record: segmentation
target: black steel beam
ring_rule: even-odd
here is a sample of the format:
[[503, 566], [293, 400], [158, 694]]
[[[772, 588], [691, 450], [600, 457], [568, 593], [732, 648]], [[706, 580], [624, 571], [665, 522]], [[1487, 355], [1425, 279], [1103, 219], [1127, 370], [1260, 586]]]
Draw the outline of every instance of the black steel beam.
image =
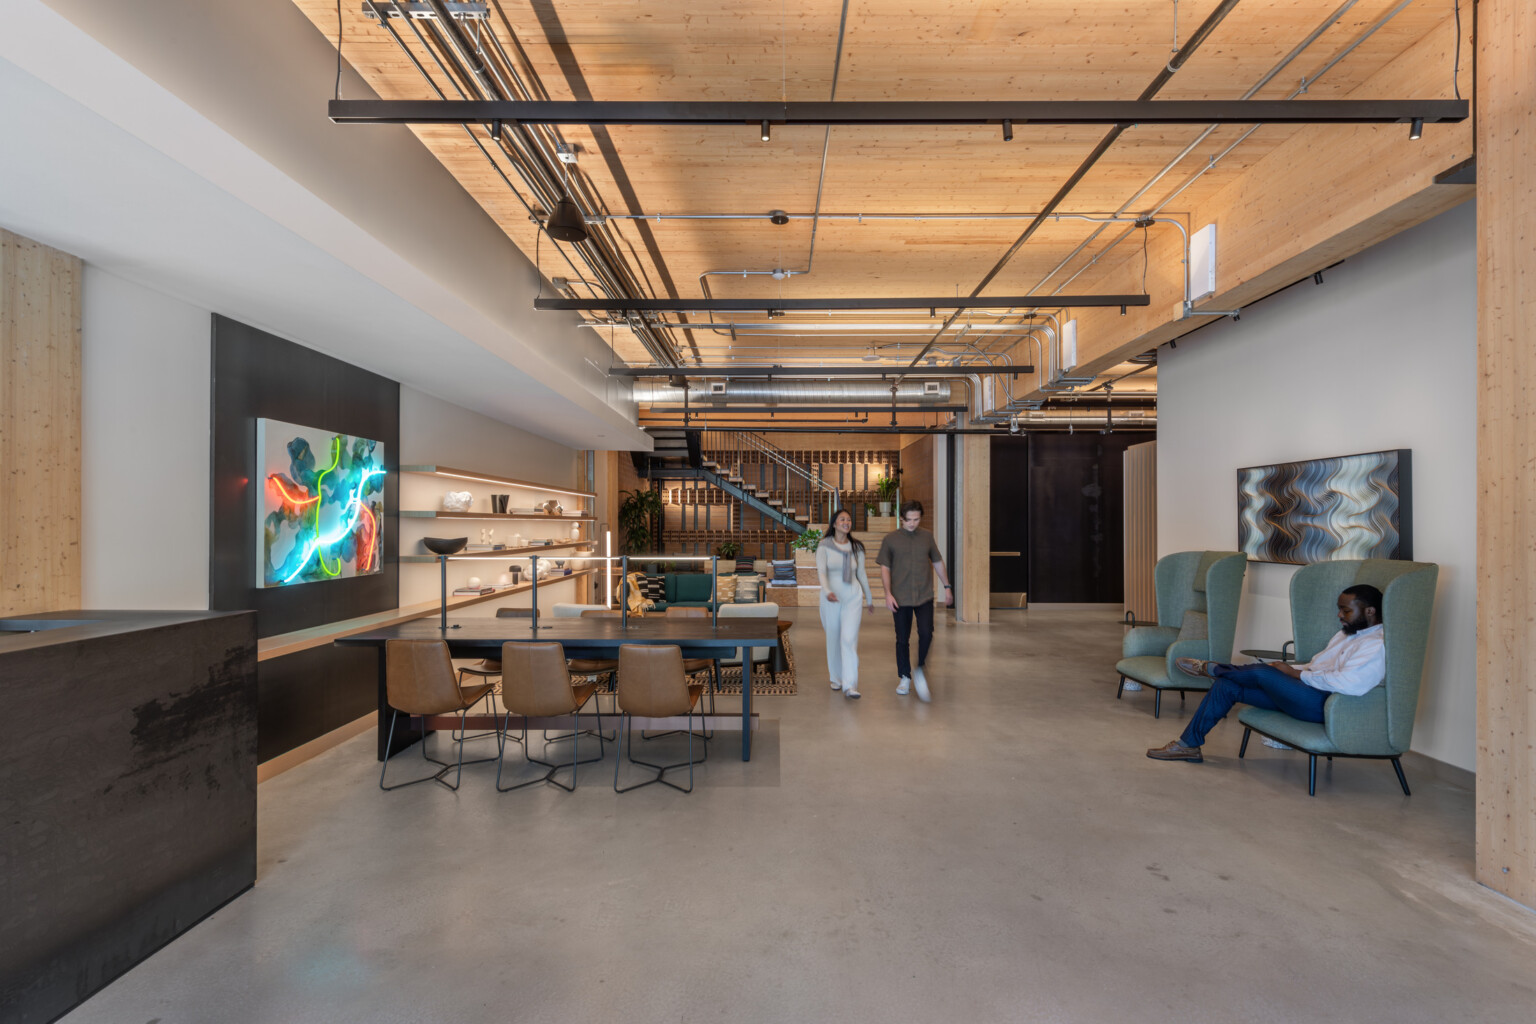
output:
[[[692, 418], [730, 414], [770, 417], [779, 414], [813, 413], [818, 414], [841, 413], [872, 413], [885, 415], [893, 411], [890, 402], [871, 401], [863, 403], [848, 403], [836, 405], [811, 405], [799, 406], [788, 404], [775, 406], [734, 404], [728, 403], [712, 404], [694, 402], [685, 407], [680, 403], [646, 403], [648, 414], [681, 416], [685, 413]], [[919, 405], [900, 403], [894, 409], [899, 413], [966, 412], [967, 406], [963, 404]]]
[[[677, 367], [615, 367], [608, 371], [611, 376], [642, 377], [667, 377], [806, 378], [841, 376], [885, 377], [905, 375], [920, 379], [931, 377], [1010, 374], [1032, 374], [1036, 367], [1026, 364], [990, 365], [930, 366], [913, 368], [906, 365], [864, 365], [829, 366], [740, 365]], [[696, 401], [708, 401], [707, 397]]]
[[1100, 295], [980, 296], [972, 298], [936, 297], [775, 298], [771, 297], [694, 299], [578, 298], [535, 298], [534, 309], [544, 311], [599, 310], [622, 312], [728, 312], [788, 311], [954, 309], [984, 309], [1146, 306], [1151, 302], [1146, 294]]
[[1000, 125], [1007, 119], [1015, 129], [1032, 124], [1054, 125], [1255, 124], [1443, 123], [1464, 121], [1469, 115], [1469, 101], [1438, 99], [1384, 100], [1259, 100], [1009, 101], [735, 102], [372, 100], [329, 100], [329, 117], [336, 123], [445, 124], [648, 125], [788, 125]]

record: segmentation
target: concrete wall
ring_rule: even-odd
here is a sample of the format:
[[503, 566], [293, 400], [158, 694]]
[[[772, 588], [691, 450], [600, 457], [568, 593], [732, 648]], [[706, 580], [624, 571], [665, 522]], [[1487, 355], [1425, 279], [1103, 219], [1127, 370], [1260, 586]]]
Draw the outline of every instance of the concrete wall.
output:
[[[1442, 567], [1413, 749], [1465, 769], [1475, 769], [1475, 735], [1476, 283], [1474, 207], [1470, 202], [1376, 246], [1328, 272], [1321, 287], [1308, 281], [1244, 311], [1239, 322], [1222, 321], [1159, 351], [1158, 549], [1161, 554], [1197, 548], [1234, 549], [1237, 541], [1236, 470], [1244, 466], [1395, 448], [1413, 449], [1413, 557]], [[1235, 647], [1278, 648], [1291, 634], [1287, 596], [1293, 566], [1250, 563]]]

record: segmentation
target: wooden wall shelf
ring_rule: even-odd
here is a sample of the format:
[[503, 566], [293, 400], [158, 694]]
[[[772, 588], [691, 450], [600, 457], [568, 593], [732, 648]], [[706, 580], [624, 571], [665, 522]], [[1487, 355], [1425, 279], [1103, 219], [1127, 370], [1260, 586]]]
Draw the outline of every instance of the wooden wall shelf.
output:
[[[467, 550], [454, 555], [448, 556], [450, 561], [486, 560], [493, 561], [530, 554], [536, 554], [594, 547], [593, 541], [583, 540], [557, 544], [512, 547], [490, 550]], [[432, 564], [438, 562], [438, 556], [429, 554], [399, 555], [399, 562], [403, 564]]]
[[497, 484], [499, 485], [595, 499], [596, 493], [487, 474], [479, 473], [468, 470], [436, 465], [406, 465], [398, 468], [401, 473], [418, 473]]
[[557, 515], [522, 513], [492, 513], [421, 510], [400, 510], [399, 515], [403, 518], [422, 518], [484, 520], [513, 520], [547, 522], [595, 522], [595, 516], [587, 515]]

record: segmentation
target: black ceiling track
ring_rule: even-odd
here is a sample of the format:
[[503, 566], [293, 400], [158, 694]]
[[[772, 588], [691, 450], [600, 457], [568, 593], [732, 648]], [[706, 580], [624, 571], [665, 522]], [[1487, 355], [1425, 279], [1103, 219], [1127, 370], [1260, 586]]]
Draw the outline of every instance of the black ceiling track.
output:
[[645, 125], [749, 125], [758, 130], [765, 121], [772, 126], [812, 125], [1002, 125], [1005, 120], [1015, 129], [1029, 125], [1371, 124], [1454, 123], [1469, 117], [1468, 100], [1156, 100], [776, 102], [506, 101], [444, 100], [332, 100], [328, 104], [328, 115], [334, 123], [444, 124]]
[[657, 366], [641, 367], [628, 366], [611, 368], [607, 373], [617, 377], [684, 377], [789, 378], [821, 378], [837, 376], [860, 377], [885, 377], [905, 374], [919, 378], [948, 376], [1033, 374], [1036, 367], [1027, 364], [1005, 365], [942, 365], [913, 368], [906, 365], [860, 365], [822, 366], [742, 365], [716, 366], [668, 367]]
[[535, 310], [601, 310], [619, 312], [706, 312], [813, 311], [846, 310], [852, 311], [924, 309], [935, 310], [1090, 307], [1125, 307], [1150, 305], [1149, 295], [1143, 294], [1101, 295], [1047, 295], [1034, 296], [979, 296], [971, 298], [933, 297], [778, 298], [644, 299], [603, 297], [585, 298], [536, 298], [533, 303]]

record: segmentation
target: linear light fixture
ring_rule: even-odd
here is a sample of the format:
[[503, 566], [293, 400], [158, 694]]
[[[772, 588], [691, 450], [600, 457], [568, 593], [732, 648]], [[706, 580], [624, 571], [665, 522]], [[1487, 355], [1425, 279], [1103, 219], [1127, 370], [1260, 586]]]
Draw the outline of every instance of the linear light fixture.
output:
[[1012, 374], [1032, 374], [1036, 367], [1027, 364], [997, 365], [927, 366], [916, 368], [904, 365], [876, 366], [867, 365], [829, 366], [789, 365], [660, 367], [614, 367], [608, 371], [612, 376], [633, 377], [669, 377], [680, 375], [691, 378], [711, 377], [742, 378], [816, 378], [836, 376], [883, 377], [904, 375], [920, 379], [932, 377]]
[[335, 99], [328, 102], [328, 114], [335, 123], [443, 124], [487, 123], [568, 125], [756, 125], [765, 138], [770, 125], [1003, 125], [1046, 125], [1273, 124], [1447, 123], [1464, 121], [1470, 112], [1467, 100], [1266, 100], [1008, 101], [730, 102], [393, 100]]
[[617, 312], [721, 312], [860, 310], [1039, 308], [1148, 306], [1150, 298], [1145, 294], [1100, 295], [978, 296], [974, 298], [926, 297], [781, 298], [647, 299], [605, 297], [585, 298], [535, 298], [534, 309], [547, 311], [576, 310], [601, 310]]

